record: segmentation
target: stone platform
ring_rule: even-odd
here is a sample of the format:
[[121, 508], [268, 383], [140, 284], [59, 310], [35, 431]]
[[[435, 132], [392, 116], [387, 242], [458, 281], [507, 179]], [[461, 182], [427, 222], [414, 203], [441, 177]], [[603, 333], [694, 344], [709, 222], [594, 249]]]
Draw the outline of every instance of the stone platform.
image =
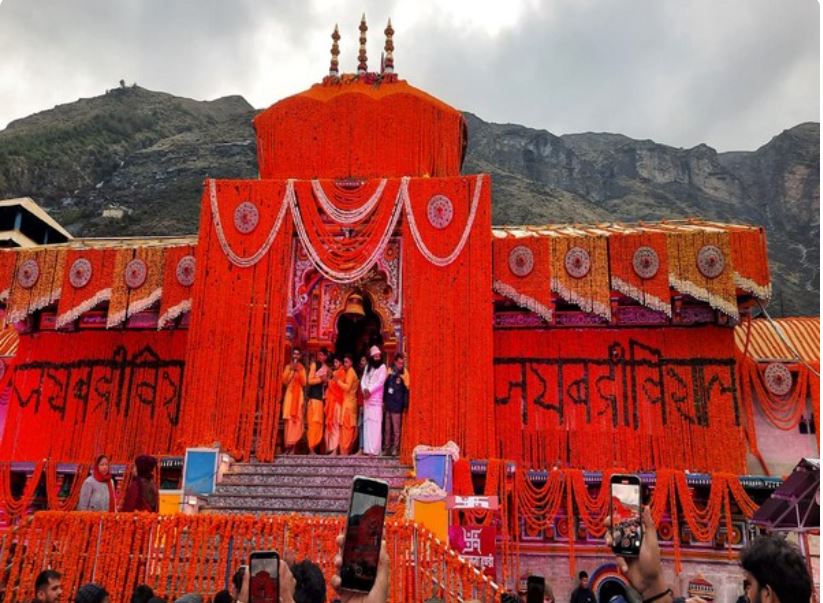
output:
[[411, 468], [400, 463], [396, 457], [297, 455], [279, 457], [272, 463], [234, 463], [202, 508], [202, 512], [237, 513], [273, 513], [280, 514], [297, 513], [327, 515], [341, 515], [347, 512], [352, 479], [356, 475], [378, 478], [387, 481], [390, 487], [390, 504], [394, 502], [404, 486]]

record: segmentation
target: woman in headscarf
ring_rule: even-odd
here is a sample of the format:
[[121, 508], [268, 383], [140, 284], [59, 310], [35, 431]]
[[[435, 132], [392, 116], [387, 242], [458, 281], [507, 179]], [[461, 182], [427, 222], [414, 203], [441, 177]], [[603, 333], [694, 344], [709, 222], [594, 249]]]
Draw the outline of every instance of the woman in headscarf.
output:
[[147, 455], [140, 455], [135, 460], [132, 480], [127, 489], [121, 509], [122, 512], [145, 511], [157, 513], [158, 509], [159, 497], [157, 486], [154, 479], [154, 472], [157, 466], [157, 458]]
[[86, 511], [115, 511], [115, 497], [114, 484], [110, 470], [109, 458], [105, 455], [99, 455], [96, 460], [91, 474], [85, 480], [82, 485], [77, 510]]

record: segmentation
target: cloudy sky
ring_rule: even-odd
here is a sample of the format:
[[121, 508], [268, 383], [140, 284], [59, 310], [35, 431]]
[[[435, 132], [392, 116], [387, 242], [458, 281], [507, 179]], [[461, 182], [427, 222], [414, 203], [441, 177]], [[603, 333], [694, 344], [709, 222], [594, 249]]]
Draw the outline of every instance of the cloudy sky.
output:
[[0, 0], [0, 128], [14, 119], [76, 99], [101, 94], [122, 78], [148, 88], [203, 100], [239, 93], [256, 107], [264, 107], [321, 79], [328, 68], [329, 35], [336, 21], [341, 27], [341, 69], [355, 71], [359, 17], [365, 10], [370, 24], [368, 51], [371, 66], [378, 67], [386, 18], [391, 16], [395, 31], [395, 65], [400, 76], [459, 108], [473, 112], [487, 121], [520, 123], [559, 134], [586, 131], [610, 131], [687, 148], [704, 141], [720, 150], [755, 149], [784, 129], [803, 121], [819, 121], [819, 6], [816, 0], [304, 0]]

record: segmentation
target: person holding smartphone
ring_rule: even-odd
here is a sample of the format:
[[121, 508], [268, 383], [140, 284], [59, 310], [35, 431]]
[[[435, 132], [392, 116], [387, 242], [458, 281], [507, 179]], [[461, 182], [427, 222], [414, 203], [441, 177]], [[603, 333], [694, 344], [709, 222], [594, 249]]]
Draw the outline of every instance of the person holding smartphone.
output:
[[304, 388], [307, 382], [306, 372], [301, 362], [301, 350], [295, 347], [292, 351], [290, 363], [283, 369], [282, 382], [285, 387], [285, 392], [282, 407], [282, 414], [285, 426], [284, 431], [285, 454], [292, 454], [298, 441], [302, 438], [304, 427], [303, 417], [304, 413]]

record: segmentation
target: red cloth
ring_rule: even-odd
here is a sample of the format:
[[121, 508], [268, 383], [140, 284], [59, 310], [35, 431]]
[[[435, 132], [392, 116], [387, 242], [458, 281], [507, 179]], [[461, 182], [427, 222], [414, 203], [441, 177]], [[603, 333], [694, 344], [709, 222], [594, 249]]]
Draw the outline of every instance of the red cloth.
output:
[[151, 478], [134, 477], [130, 484], [126, 492], [124, 500], [121, 507], [121, 511], [125, 512], [144, 511], [157, 513], [158, 509], [158, 494], [156, 486]]
[[93, 476], [95, 480], [101, 483], [106, 483], [108, 487], [109, 497], [109, 512], [115, 512], [115, 492], [111, 473], [102, 474], [99, 470], [98, 466], [93, 467]]

